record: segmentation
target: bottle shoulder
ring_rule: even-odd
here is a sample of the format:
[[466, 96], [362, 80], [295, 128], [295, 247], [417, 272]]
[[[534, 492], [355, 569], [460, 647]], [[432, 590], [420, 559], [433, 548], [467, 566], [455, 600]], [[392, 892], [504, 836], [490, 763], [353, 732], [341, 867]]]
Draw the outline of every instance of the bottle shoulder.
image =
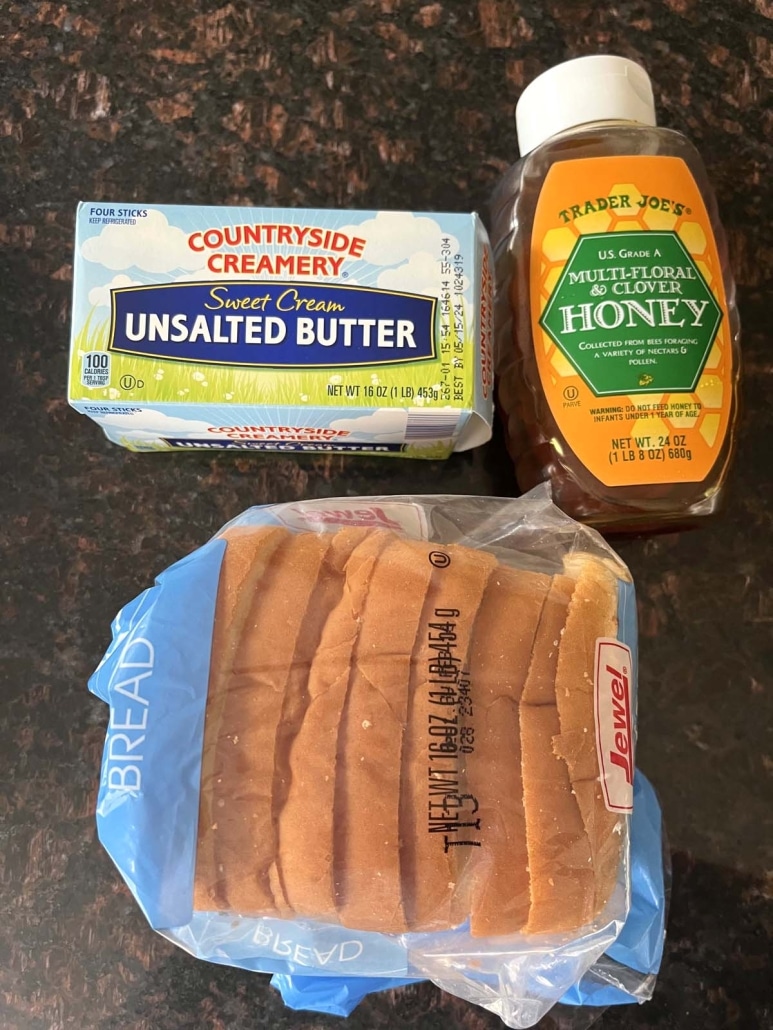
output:
[[505, 174], [496, 194], [508, 192], [512, 195], [522, 192], [526, 184], [544, 178], [551, 166], [557, 162], [606, 157], [678, 157], [699, 173], [705, 173], [703, 162], [699, 152], [692, 142], [680, 132], [668, 128], [627, 125], [613, 126], [599, 124], [566, 131], [553, 137], [514, 163]]
[[706, 202], [712, 222], [716, 216], [714, 197], [705, 166], [695, 145], [680, 132], [671, 129], [627, 124], [613, 125], [600, 123], [569, 130], [555, 136], [513, 164], [502, 177], [492, 197], [490, 208], [490, 218], [493, 245], [517, 229], [523, 230], [531, 221], [542, 186], [552, 167], [557, 163], [602, 158], [675, 158], [684, 162]]

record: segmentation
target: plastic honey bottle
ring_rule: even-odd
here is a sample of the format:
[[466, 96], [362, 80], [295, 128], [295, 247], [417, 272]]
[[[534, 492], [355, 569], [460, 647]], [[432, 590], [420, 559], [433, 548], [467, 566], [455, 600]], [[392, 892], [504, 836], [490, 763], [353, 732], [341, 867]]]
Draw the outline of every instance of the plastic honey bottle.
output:
[[492, 232], [497, 273], [497, 399], [521, 490], [549, 480], [557, 503], [570, 515], [607, 531], [643, 531], [688, 525], [719, 507], [733, 450], [739, 375], [739, 323], [723, 231], [701, 156], [681, 133], [656, 127], [652, 87], [646, 72], [633, 61], [613, 56], [592, 56], [566, 62], [542, 74], [525, 89], [515, 110], [521, 160], [511, 168], [493, 197]]

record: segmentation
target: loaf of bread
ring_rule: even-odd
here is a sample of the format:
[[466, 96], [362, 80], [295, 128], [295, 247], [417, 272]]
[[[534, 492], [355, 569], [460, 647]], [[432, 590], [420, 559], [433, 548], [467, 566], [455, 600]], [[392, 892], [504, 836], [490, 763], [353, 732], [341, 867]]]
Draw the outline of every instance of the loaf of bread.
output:
[[267, 527], [228, 528], [216, 605], [203, 749], [193, 909], [313, 919], [392, 934], [468, 926], [474, 937], [579, 931], [604, 910], [618, 878], [621, 848], [620, 815], [606, 809], [600, 783], [595, 737], [594, 670], [596, 639], [617, 634], [617, 584], [614, 572], [591, 554], [574, 554], [556, 576], [504, 565], [484, 550], [404, 539], [387, 529], [351, 528], [320, 534]]

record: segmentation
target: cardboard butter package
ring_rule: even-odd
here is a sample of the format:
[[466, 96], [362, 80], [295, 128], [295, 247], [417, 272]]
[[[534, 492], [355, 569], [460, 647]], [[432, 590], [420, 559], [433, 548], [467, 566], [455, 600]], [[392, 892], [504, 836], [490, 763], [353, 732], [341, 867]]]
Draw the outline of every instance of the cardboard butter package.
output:
[[489, 242], [478, 215], [83, 203], [78, 208], [74, 263], [74, 291], [68, 397], [71, 405], [97, 422], [111, 441], [135, 451], [198, 449], [361, 452], [437, 458], [487, 442], [492, 432], [492, 280]]

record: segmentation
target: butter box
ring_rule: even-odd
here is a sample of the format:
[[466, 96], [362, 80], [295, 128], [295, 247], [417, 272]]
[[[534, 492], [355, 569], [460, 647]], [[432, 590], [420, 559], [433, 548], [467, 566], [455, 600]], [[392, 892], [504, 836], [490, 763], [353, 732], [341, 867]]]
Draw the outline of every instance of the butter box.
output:
[[73, 310], [68, 399], [72, 406], [98, 423], [110, 440], [135, 451], [194, 449], [238, 449], [380, 453], [437, 459], [483, 443], [492, 435], [492, 294], [491, 253], [485, 230], [476, 214], [453, 214], [145, 205], [85, 201], [78, 206], [75, 250]]

